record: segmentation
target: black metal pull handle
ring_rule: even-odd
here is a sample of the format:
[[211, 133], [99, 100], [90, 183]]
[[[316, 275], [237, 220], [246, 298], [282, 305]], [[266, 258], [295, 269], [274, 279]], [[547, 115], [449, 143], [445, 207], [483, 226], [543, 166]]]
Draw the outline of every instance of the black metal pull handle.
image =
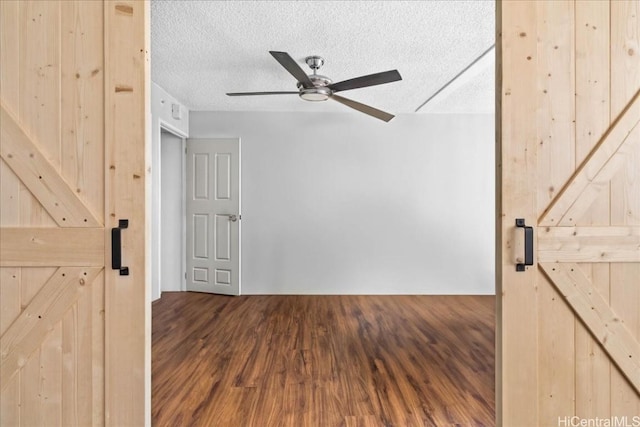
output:
[[524, 263], [516, 263], [516, 271], [521, 272], [525, 271], [525, 267], [533, 265], [533, 226], [526, 226], [524, 218], [519, 218], [515, 221], [517, 226], [515, 227], [524, 228], [525, 237], [524, 246]]
[[119, 270], [119, 274], [124, 276], [129, 275], [129, 268], [126, 266], [122, 266], [121, 234], [121, 230], [128, 228], [128, 219], [119, 219], [119, 226], [111, 229], [112, 245], [112, 269]]

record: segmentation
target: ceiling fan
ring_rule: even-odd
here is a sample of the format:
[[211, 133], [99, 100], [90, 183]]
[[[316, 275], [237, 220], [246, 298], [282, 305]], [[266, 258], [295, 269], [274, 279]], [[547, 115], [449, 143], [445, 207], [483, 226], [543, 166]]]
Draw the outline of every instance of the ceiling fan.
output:
[[303, 99], [309, 101], [324, 101], [328, 99], [332, 99], [351, 108], [387, 122], [395, 116], [388, 113], [364, 104], [336, 95], [336, 92], [377, 85], [398, 81], [402, 79], [397, 69], [359, 77], [335, 83], [327, 77], [317, 74], [317, 70], [324, 64], [324, 59], [319, 56], [310, 56], [304, 59], [308, 66], [313, 70], [313, 74], [307, 75], [289, 54], [285, 52], [272, 51], [268, 52], [297, 80], [298, 91], [243, 92], [239, 93], [227, 93], [228, 96], [278, 95], [285, 94], [297, 94]]

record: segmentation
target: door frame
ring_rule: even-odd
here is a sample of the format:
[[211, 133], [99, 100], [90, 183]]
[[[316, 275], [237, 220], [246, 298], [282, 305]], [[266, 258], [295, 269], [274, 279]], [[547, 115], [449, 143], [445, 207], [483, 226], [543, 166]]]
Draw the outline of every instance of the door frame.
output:
[[[496, 155], [495, 159], [496, 181], [496, 228], [495, 232], [496, 238], [495, 244], [496, 258], [495, 274], [496, 286], [496, 349], [495, 358], [496, 380], [496, 424], [500, 426], [503, 400], [501, 385], [503, 367], [501, 358], [502, 338], [501, 332], [503, 323], [501, 301], [501, 294], [503, 278], [502, 274], [505, 258], [510, 257], [512, 253], [505, 253], [502, 249], [503, 228], [503, 218], [501, 217], [503, 196], [502, 169], [501, 165], [502, 159], [503, 138], [502, 131], [503, 120], [502, 116], [501, 93], [500, 83], [502, 79], [503, 53], [501, 41], [498, 35], [501, 29], [502, 0], [496, 0], [496, 13], [494, 17], [496, 28], [496, 86], [495, 90], [496, 102], [495, 118], [496, 122]], [[504, 220], [510, 223], [514, 219], [508, 216]], [[536, 126], [535, 120], [531, 120], [530, 126]], [[503, 58], [508, 61], [513, 58]], [[524, 389], [526, 384], [521, 385]]]

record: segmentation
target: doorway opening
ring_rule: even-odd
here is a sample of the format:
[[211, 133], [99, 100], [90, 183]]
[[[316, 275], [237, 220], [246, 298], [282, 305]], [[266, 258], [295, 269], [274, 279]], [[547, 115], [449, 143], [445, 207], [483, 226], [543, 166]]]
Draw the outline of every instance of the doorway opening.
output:
[[[493, 253], [493, 183], [472, 178], [472, 171], [484, 164], [493, 176], [493, 130], [490, 118], [434, 116], [430, 122], [423, 116], [399, 117], [386, 129], [355, 117], [303, 113], [269, 112], [269, 116], [211, 109], [194, 112], [190, 119], [190, 138], [241, 137], [245, 149], [246, 264], [245, 285], [255, 284], [246, 294], [266, 294], [228, 298], [191, 293], [187, 296], [172, 294], [154, 304], [158, 322], [153, 338], [159, 352], [168, 356], [191, 348], [195, 353], [190, 366], [172, 367], [159, 358], [154, 359], [155, 398], [180, 396], [177, 400], [155, 400], [154, 419], [166, 421], [187, 412], [203, 421], [229, 412], [231, 425], [253, 425], [241, 417], [268, 416], [282, 401], [267, 400], [282, 383], [287, 396], [310, 396], [301, 406], [310, 407], [324, 398], [348, 424], [383, 422], [410, 425], [402, 416], [368, 404], [386, 393], [402, 405], [403, 387], [412, 388], [411, 382], [383, 384], [382, 372], [404, 378], [402, 368], [437, 355], [431, 345], [443, 351], [438, 359], [445, 364], [455, 359], [463, 366], [472, 366], [486, 378], [477, 403], [486, 425], [491, 425], [494, 399], [493, 386], [493, 295], [486, 295], [473, 302], [433, 295], [417, 298], [405, 296], [420, 293], [451, 293], [455, 282], [459, 293], [479, 294], [478, 277], [469, 273], [482, 257]], [[445, 365], [437, 367], [434, 359], [429, 385], [415, 394], [424, 396], [449, 391], [450, 406], [460, 408], [459, 420], [469, 420], [463, 410], [473, 407], [457, 398], [478, 390], [452, 378]], [[407, 334], [406, 352], [380, 350], [397, 330]], [[478, 134], [463, 131], [475, 126], [489, 132], [488, 144], [472, 144]], [[336, 298], [336, 294], [377, 293], [368, 310], [363, 296]], [[353, 369], [341, 365], [352, 357], [351, 348], [362, 357]], [[245, 352], [239, 359], [230, 344], [238, 336]], [[466, 166], [459, 172], [441, 167], [454, 159]], [[282, 416], [303, 422], [293, 408], [283, 408]], [[346, 314], [344, 329], [335, 316], [337, 311]], [[479, 319], [446, 308], [465, 308]], [[198, 396], [187, 396], [197, 377]], [[197, 314], [187, 323], [179, 310]], [[411, 380], [424, 381], [417, 371], [408, 374]], [[175, 382], [163, 381], [162, 371], [170, 373]], [[181, 332], [169, 338], [169, 323]], [[344, 381], [337, 385], [330, 382], [344, 374]], [[474, 216], [475, 227], [467, 227], [469, 216]], [[293, 297], [269, 294], [296, 294], [316, 294]], [[233, 371], [233, 363], [242, 362], [241, 370]], [[429, 416], [429, 401], [420, 408]], [[354, 397], [365, 403], [360, 408], [352, 401]], [[437, 335], [445, 331], [454, 331], [451, 337]], [[479, 60], [459, 68], [469, 70]], [[421, 196], [423, 203], [406, 203]], [[491, 271], [494, 263], [488, 262], [484, 272]], [[399, 291], [400, 285], [416, 285]], [[404, 296], [389, 296], [393, 291]]]
[[185, 174], [184, 159], [185, 141], [183, 137], [161, 126], [160, 147], [160, 162], [158, 166], [160, 170], [159, 192], [158, 231], [158, 239], [157, 243], [159, 260], [157, 269], [160, 292], [173, 292], [185, 290], [184, 268], [185, 262], [185, 204], [184, 197], [185, 191], [184, 178]]

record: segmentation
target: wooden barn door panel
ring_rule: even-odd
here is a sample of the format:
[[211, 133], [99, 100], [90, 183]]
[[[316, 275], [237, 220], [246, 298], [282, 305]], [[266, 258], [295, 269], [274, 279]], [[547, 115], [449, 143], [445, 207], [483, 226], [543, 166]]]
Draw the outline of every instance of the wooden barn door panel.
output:
[[[145, 397], [145, 322], [144, 231], [144, 154], [146, 53], [145, 48], [147, 4], [130, 2], [21, 1], [0, 3], [0, 207], [0, 425], [144, 425]], [[123, 216], [133, 222], [135, 233], [124, 239], [125, 251], [136, 254], [128, 259], [131, 275], [122, 281], [110, 267], [110, 230]], [[119, 50], [106, 61], [105, 47], [118, 43]], [[128, 88], [120, 98], [116, 87]], [[117, 190], [120, 185], [128, 188], [123, 194]], [[105, 291], [118, 287], [118, 293]]]
[[[611, 97], [610, 120], [616, 118], [632, 97], [637, 96], [640, 88], [640, 2], [636, 1], [612, 1], [610, 10], [611, 28]], [[640, 226], [640, 126], [636, 126], [630, 138], [635, 142], [625, 154], [624, 165], [611, 182], [610, 187], [611, 203], [610, 207], [611, 225], [630, 226]], [[640, 337], [640, 262], [611, 264], [610, 277], [611, 282], [610, 297], [611, 306], [636, 338]], [[613, 414], [640, 414], [640, 400], [637, 388], [633, 390], [629, 382], [616, 371], [611, 380], [611, 402]], [[640, 363], [636, 358], [636, 364]]]
[[[501, 186], [500, 213], [499, 317], [501, 322], [498, 338], [498, 420], [504, 425], [557, 425], [559, 421], [575, 416], [585, 419], [632, 418], [640, 413], [640, 51], [640, 1], [582, 1], [560, 0], [552, 2], [498, 2], [499, 83], [500, 175]], [[516, 272], [513, 263], [517, 234], [513, 223], [518, 216], [535, 227], [535, 265], [522, 272]]]
[[[104, 423], [104, 377], [98, 374], [104, 370], [103, 339], [104, 319], [104, 230], [103, 216], [104, 206], [104, 121], [102, 109], [92, 112], [84, 102], [104, 103], [104, 82], [102, 74], [76, 76], [85, 65], [103, 71], [102, 50], [103, 38], [102, 5], [48, 2], [2, 2], [0, 11], [2, 20], [1, 51], [1, 146], [2, 209], [0, 220], [2, 226], [0, 299], [2, 303], [0, 350], [2, 355], [0, 370], [0, 425], [70, 425]], [[94, 266], [88, 268], [82, 259], [75, 263], [74, 251], [43, 245], [43, 240], [54, 244], [76, 242], [75, 254], [85, 249], [74, 232], [94, 229], [101, 233], [94, 252]], [[71, 92], [71, 85], [82, 88], [81, 94], [61, 96], [61, 92]], [[65, 256], [73, 267], [61, 267], [60, 255]], [[81, 57], [76, 61], [69, 56], [70, 51]], [[82, 117], [95, 115], [92, 121]], [[43, 233], [53, 238], [43, 239]]]

